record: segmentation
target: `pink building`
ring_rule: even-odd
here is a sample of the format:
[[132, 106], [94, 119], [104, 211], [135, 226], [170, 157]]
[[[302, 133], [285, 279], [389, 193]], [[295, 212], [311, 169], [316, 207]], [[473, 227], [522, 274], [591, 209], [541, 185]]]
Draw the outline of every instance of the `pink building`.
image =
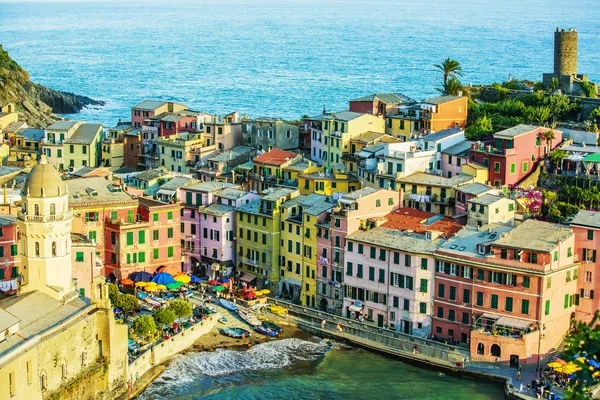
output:
[[322, 116], [319, 115], [314, 117], [306, 118], [304, 121], [304, 147], [310, 150], [310, 159], [321, 164], [323, 163], [322, 156], [323, 147], [322, 140]]
[[104, 276], [102, 260], [96, 254], [96, 246], [94, 242], [85, 235], [72, 232], [71, 237], [72, 247], [71, 251], [72, 275], [76, 283], [76, 286], [82, 296], [91, 296], [91, 284], [93, 279], [98, 276]]
[[343, 314], [344, 257], [346, 244], [345, 239], [347, 235], [358, 230], [368, 218], [384, 216], [398, 207], [402, 200], [402, 192], [367, 187], [344, 195], [339, 198], [339, 207], [333, 209], [330, 217], [317, 225], [317, 302], [322, 310], [341, 315]]
[[495, 133], [493, 144], [485, 145], [472, 144], [470, 160], [489, 168], [489, 182], [495, 186], [516, 184], [520, 182], [534, 170], [541, 159], [548, 153], [562, 142], [562, 131], [553, 130], [555, 138], [548, 143], [544, 140], [543, 135], [552, 129], [522, 124], [517, 126]]
[[578, 282], [578, 292], [576, 295], [576, 319], [587, 322], [591, 321], [595, 312], [600, 309], [600, 258], [597, 258], [597, 249], [600, 249], [600, 212], [587, 211], [581, 210], [570, 224], [575, 234], [575, 250], [581, 262], [577, 278]]
[[363, 316], [367, 322], [381, 327], [385, 326], [406, 333], [425, 337], [431, 332], [431, 305], [433, 300], [434, 260], [433, 254], [441, 243], [463, 227], [450, 219], [431, 213], [408, 208], [401, 208], [383, 217], [368, 219], [365, 229], [360, 229], [346, 237], [345, 278], [345, 291], [344, 304], [347, 317], [352, 318]]
[[400, 93], [381, 93], [379, 94], [373, 94], [354, 99], [349, 101], [349, 110], [353, 112], [385, 116], [395, 108], [402, 104], [411, 104], [416, 102], [416, 101]]
[[466, 224], [467, 207], [468, 203], [472, 198], [476, 198], [490, 192], [494, 190], [494, 188], [490, 186], [475, 182], [456, 187], [455, 190], [455, 215], [459, 216], [464, 215], [465, 219]]
[[17, 282], [20, 272], [19, 240], [17, 240], [16, 221], [15, 217], [11, 215], [0, 215], [0, 293], [16, 293], [17, 289]]
[[471, 148], [472, 142], [468, 141], [463, 141], [444, 149], [441, 153], [442, 175], [444, 177], [450, 178], [459, 174], [462, 172], [462, 165], [468, 163], [471, 153]]

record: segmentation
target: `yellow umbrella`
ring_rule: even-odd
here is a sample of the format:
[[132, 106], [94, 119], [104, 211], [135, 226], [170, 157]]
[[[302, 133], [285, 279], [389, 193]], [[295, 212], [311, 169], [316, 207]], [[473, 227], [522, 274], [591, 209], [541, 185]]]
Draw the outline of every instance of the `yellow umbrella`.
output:
[[144, 287], [148, 285], [148, 282], [145, 282], [142, 281], [138, 282], [134, 285], [137, 287]]
[[153, 292], [158, 290], [157, 286], [146, 286], [145, 289], [148, 292]]
[[263, 293], [261, 294], [269, 294], [270, 292], [270, 290], [268, 289], [264, 289], [260, 291]]
[[155, 287], [159, 290], [165, 290], [168, 288], [164, 285], [160, 284]]
[[562, 365], [561, 371], [558, 371], [568, 375], [569, 375], [581, 370], [581, 368], [571, 363], [568, 364], [563, 366]]
[[555, 369], [562, 367], [563, 364], [555, 361], [556, 362], [550, 362], [548, 365], [548, 367]]
[[155, 282], [147, 282], [147, 286], [156, 286], [159, 285]]
[[174, 277], [174, 280], [177, 281], [181, 282], [185, 284], [189, 283], [191, 281], [191, 277], [188, 275], [179, 275]]

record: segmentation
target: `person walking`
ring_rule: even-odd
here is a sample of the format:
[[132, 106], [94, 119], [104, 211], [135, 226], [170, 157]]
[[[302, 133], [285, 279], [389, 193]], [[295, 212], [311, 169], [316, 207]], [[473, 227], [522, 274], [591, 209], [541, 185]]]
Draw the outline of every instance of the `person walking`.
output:
[[522, 380], [522, 377], [521, 366], [519, 366], [517, 371], [517, 375], [516, 379], [518, 380]]
[[326, 321], [324, 318], [321, 323], [321, 329], [323, 330], [325, 329]]

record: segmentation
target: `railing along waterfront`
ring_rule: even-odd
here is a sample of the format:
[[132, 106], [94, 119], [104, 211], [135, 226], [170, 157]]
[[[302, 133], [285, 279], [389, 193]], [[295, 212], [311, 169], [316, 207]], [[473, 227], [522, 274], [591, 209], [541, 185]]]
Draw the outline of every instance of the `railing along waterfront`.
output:
[[[437, 342], [433, 340], [396, 331], [389, 329], [381, 328], [352, 320], [344, 317], [274, 299], [269, 300], [280, 306], [287, 308], [289, 314], [296, 315], [304, 319], [309, 318], [312, 326], [318, 327], [323, 319], [332, 324], [342, 324], [344, 331], [361, 339], [373, 340], [381, 344], [382, 348], [388, 348], [404, 352], [411, 352], [416, 344], [419, 353], [442, 360], [448, 360], [451, 351], [461, 358], [469, 358], [469, 350], [460, 347]], [[353, 339], [344, 335], [340, 335], [348, 339]]]

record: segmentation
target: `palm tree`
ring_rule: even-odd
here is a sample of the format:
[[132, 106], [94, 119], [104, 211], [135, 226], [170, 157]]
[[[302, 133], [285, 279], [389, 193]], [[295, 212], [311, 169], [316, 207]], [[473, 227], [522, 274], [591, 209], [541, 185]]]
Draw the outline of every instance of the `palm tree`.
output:
[[443, 83], [441, 88], [436, 88], [436, 90], [445, 95], [455, 95], [455, 96], [459, 94], [459, 92], [463, 90], [463, 86], [461, 82], [457, 79], [453, 77], [452, 77]]
[[546, 148], [546, 154], [549, 154], [551, 150], [552, 145], [552, 141], [556, 139], [555, 133], [553, 129], [551, 129], [541, 134], [541, 139], [545, 140]]
[[434, 68], [435, 67], [440, 70], [443, 74], [443, 81], [445, 86], [447, 82], [449, 77], [452, 78], [457, 79], [457, 76], [463, 76], [462, 68], [459, 62], [451, 59], [447, 58], [440, 64], [434, 64]]

